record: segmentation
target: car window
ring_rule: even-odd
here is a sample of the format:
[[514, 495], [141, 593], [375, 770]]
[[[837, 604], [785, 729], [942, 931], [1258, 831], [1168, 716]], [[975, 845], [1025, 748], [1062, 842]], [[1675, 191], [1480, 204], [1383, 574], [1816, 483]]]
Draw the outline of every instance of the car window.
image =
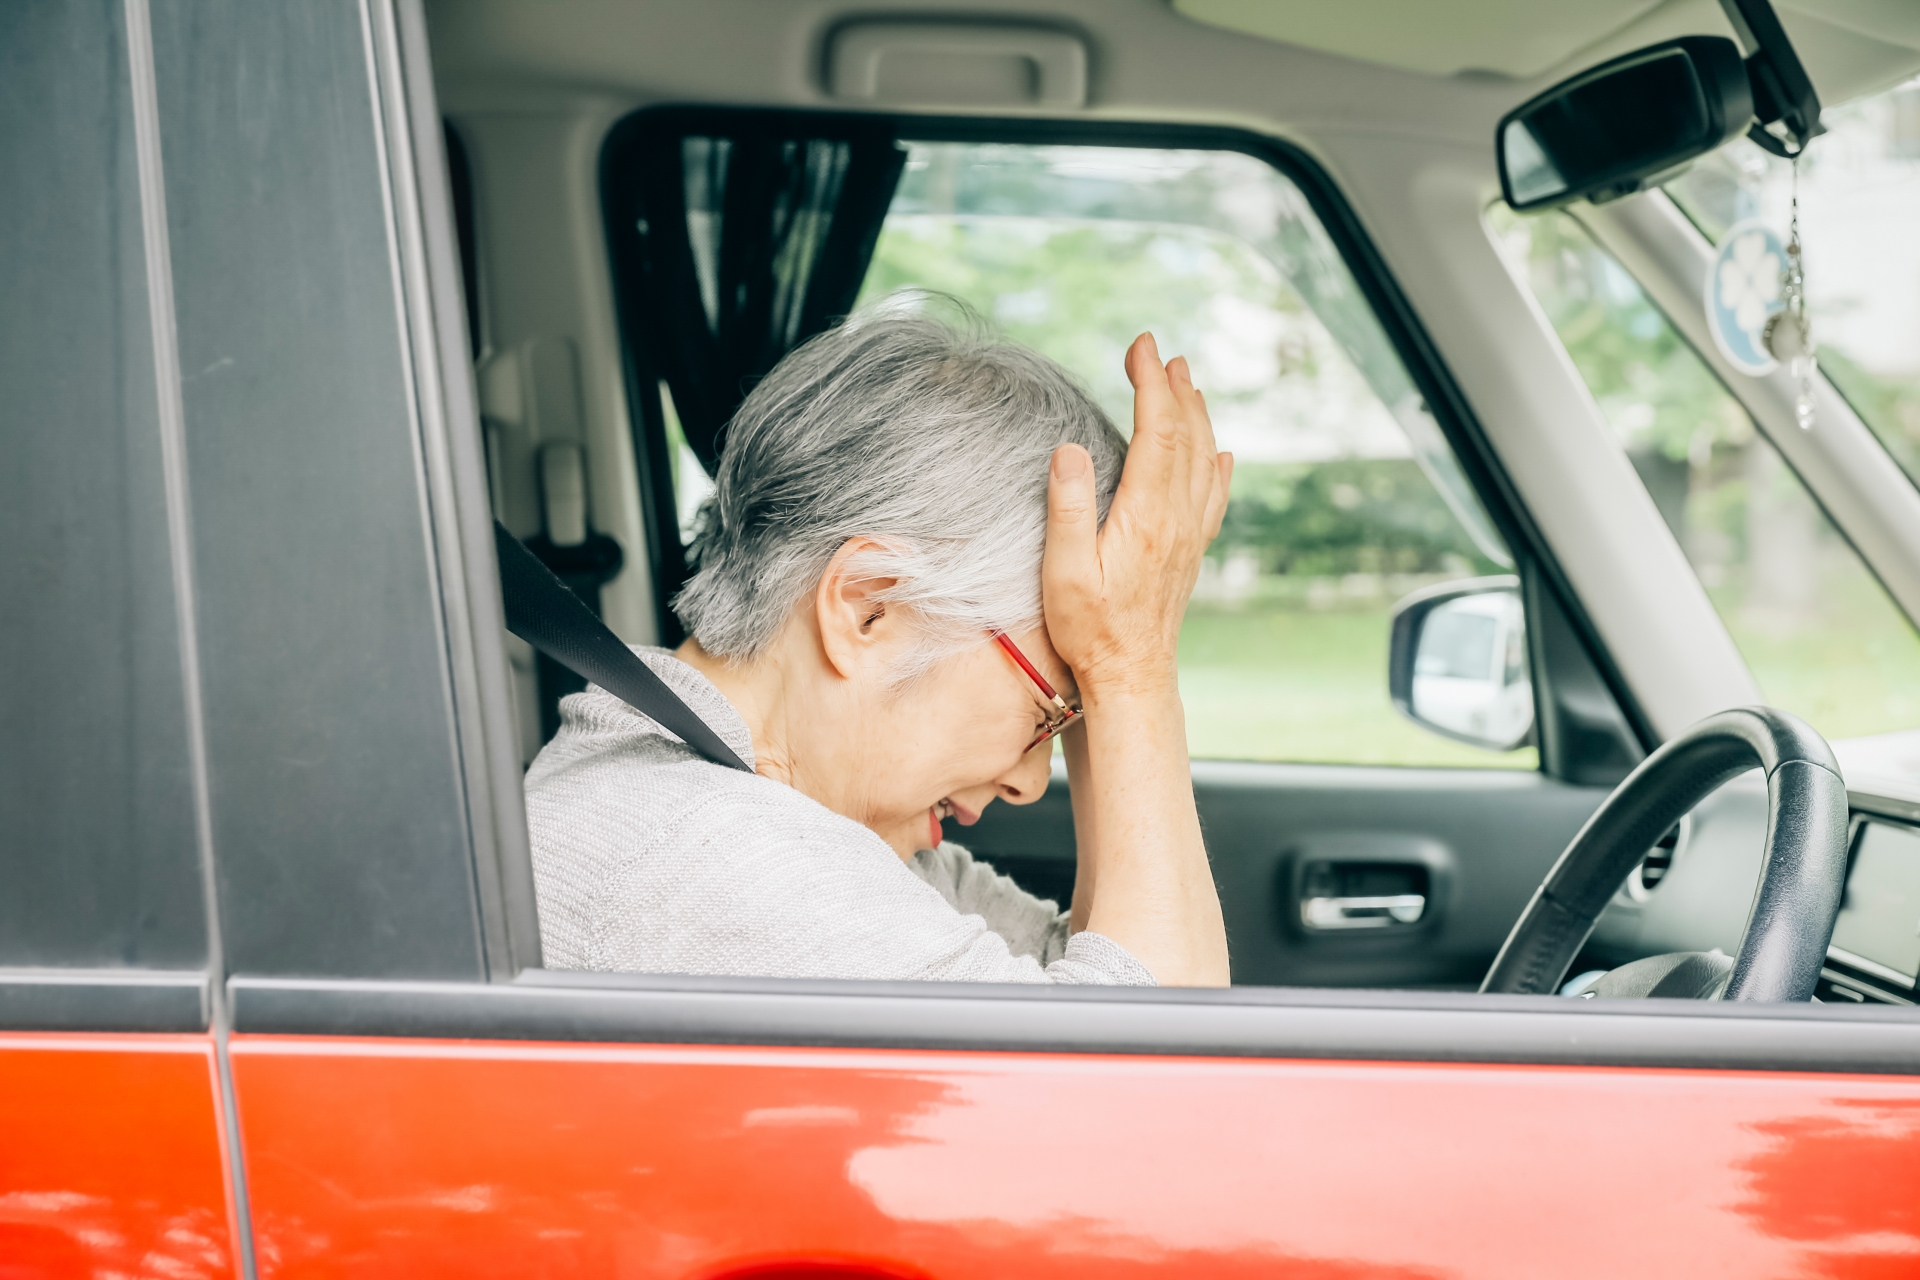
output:
[[1920, 636], [1742, 408], [1622, 267], [1563, 211], [1519, 217], [1497, 204], [1490, 217], [1504, 248], [1526, 278], [1770, 702], [1803, 717], [1830, 739], [1920, 727]]
[[[1920, 223], [1920, 78], [1891, 91], [1822, 112], [1826, 133], [1806, 151], [1799, 174], [1799, 214], [1806, 266], [1806, 294], [1818, 348], [1819, 367], [1916, 483], [1920, 483], [1920, 240], [1912, 232]], [[1794, 186], [1792, 165], [1743, 140], [1705, 158], [1665, 189], [1716, 245], [1731, 227], [1754, 217], [1784, 231], [1789, 222]]]
[[862, 294], [865, 303], [910, 286], [938, 290], [966, 300], [1011, 336], [1052, 356], [1081, 378], [1123, 431], [1131, 430], [1131, 396], [1120, 357], [1137, 332], [1153, 330], [1164, 354], [1187, 354], [1211, 408], [1220, 444], [1237, 458], [1226, 527], [1207, 560], [1181, 639], [1181, 681], [1195, 757], [1416, 765], [1535, 766], [1534, 749], [1495, 754], [1441, 739], [1400, 718], [1390, 704], [1386, 682], [1389, 610], [1404, 594], [1435, 583], [1505, 571], [1513, 562], [1347, 268], [1296, 186], [1263, 160], [1232, 152], [914, 141]]

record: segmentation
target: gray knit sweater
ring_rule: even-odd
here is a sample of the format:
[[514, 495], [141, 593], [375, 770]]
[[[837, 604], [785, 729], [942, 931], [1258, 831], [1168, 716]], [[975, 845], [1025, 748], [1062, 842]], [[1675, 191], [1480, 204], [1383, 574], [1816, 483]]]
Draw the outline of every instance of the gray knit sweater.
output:
[[[535, 760], [525, 782], [545, 963], [555, 969], [782, 977], [1152, 985], [1152, 973], [1120, 945], [1094, 932], [1069, 933], [1067, 918], [1054, 903], [1037, 899], [951, 841], [918, 853], [909, 866], [877, 834], [778, 781], [708, 763], [658, 724], [596, 686], [562, 700], [563, 727]], [[751, 766], [751, 734], [738, 714], [711, 681], [664, 649], [635, 648], [644, 661]]]

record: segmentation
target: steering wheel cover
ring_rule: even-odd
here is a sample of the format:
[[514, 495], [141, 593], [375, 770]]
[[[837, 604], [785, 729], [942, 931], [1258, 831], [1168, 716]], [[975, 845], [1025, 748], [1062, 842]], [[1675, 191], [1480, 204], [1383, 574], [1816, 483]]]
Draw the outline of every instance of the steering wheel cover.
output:
[[1754, 1001], [1806, 1001], [1814, 994], [1840, 904], [1846, 874], [1848, 799], [1839, 768], [1826, 742], [1799, 718], [1766, 706], [1726, 710], [1697, 723], [1645, 759], [1585, 823], [1530, 900], [1481, 986], [1483, 992], [1546, 993], [1555, 989], [1620, 884], [1658, 838], [1722, 784], [1757, 766], [1765, 771], [1770, 798], [1764, 860], [1752, 914], [1724, 999]]

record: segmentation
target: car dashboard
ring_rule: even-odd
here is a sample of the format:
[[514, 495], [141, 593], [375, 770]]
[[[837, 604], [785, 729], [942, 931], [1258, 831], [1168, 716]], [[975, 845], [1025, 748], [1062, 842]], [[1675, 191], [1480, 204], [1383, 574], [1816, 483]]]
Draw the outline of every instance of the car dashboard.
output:
[[[1759, 875], [1768, 814], [1766, 787], [1756, 775], [1728, 786], [1704, 803], [1628, 878], [1599, 922], [1588, 948], [1588, 959], [1603, 967], [1666, 951], [1718, 949], [1730, 955], [1738, 951]], [[1920, 973], [1920, 804], [1908, 799], [1850, 790], [1849, 856], [1847, 884], [1815, 1000], [1826, 1003], [1912, 1005], [1920, 998], [1915, 979]]]

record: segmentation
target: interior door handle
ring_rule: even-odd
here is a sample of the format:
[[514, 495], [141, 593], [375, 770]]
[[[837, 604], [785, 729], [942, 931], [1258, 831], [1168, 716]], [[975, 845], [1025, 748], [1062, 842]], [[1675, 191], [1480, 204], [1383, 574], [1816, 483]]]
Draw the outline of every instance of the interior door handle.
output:
[[1382, 928], [1416, 924], [1425, 913], [1426, 895], [1409, 893], [1379, 896], [1310, 897], [1301, 900], [1301, 914], [1304, 927], [1315, 930], [1344, 930]]

